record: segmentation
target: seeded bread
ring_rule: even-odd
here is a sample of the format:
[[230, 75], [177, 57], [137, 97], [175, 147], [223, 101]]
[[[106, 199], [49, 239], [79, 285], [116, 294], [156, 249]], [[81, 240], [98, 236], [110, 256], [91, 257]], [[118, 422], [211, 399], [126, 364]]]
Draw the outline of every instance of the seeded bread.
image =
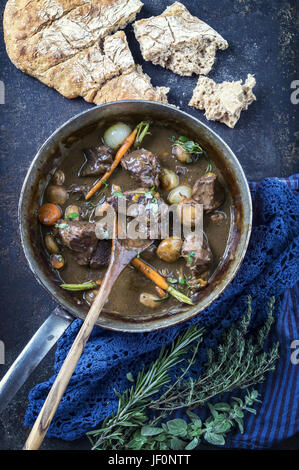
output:
[[[124, 28], [128, 23], [133, 21], [144, 4], [139, 0], [8, 0], [4, 15], [4, 35], [8, 55], [17, 68], [37, 78], [47, 85], [54, 88], [67, 98], [74, 98], [80, 96], [91, 103], [97, 95], [96, 103], [100, 105], [102, 93], [97, 93], [104, 87], [114, 89], [108, 82], [114, 79], [113, 86], [124, 83], [127, 79], [123, 79], [121, 75], [134, 74], [132, 78], [140, 83], [144, 82], [144, 86], [135, 86], [132, 97], [128, 88], [126, 94], [122, 88], [118, 93], [128, 99], [135, 98], [146, 99], [142, 93], [146, 89], [146, 96], [152, 96], [154, 100], [167, 101], [164, 87], [155, 89], [150, 84], [149, 78], [135, 64], [124, 33], [120, 31], [112, 35], [116, 30]], [[107, 95], [104, 102], [113, 100], [112, 94], [110, 100]], [[117, 90], [113, 90], [113, 96], [117, 96]]]
[[169, 69], [175, 73], [184, 76], [190, 76], [194, 73], [207, 75], [213, 66], [217, 49], [226, 49], [229, 45], [224, 38], [208, 25], [196, 17], [192, 16], [185, 6], [179, 2], [176, 2], [170, 6], [159, 16], [139, 20], [134, 23], [135, 36], [139, 42], [142, 54], [145, 60]]
[[242, 80], [230, 82], [226, 81], [218, 84], [211, 79], [202, 76], [200, 76], [196, 87], [193, 91], [193, 95], [189, 103], [189, 105], [205, 111], [205, 115], [208, 120], [217, 120], [231, 128], [234, 128], [240, 116], [242, 110], [247, 110], [249, 106], [256, 98], [252, 91], [252, 90], [256, 83], [255, 77], [249, 73], [244, 84], [242, 84]]

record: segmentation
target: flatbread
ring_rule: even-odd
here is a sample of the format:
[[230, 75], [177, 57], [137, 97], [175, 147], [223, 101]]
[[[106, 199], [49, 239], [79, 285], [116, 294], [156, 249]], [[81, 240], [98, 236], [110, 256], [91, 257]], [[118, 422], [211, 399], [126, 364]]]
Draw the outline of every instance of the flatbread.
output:
[[[151, 87], [151, 93], [146, 93], [154, 100], [167, 102], [165, 88], [156, 89], [151, 86], [147, 75], [143, 74], [142, 69], [135, 64], [126, 39], [125, 33], [121, 31], [114, 32], [125, 27], [129, 23], [133, 21], [143, 5], [140, 0], [8, 0], [4, 14], [4, 36], [8, 55], [17, 68], [35, 77], [50, 87], [54, 88], [67, 98], [74, 98], [81, 96], [91, 103], [97, 95], [96, 103], [101, 104], [100, 91], [104, 86], [108, 90], [110, 81], [117, 79], [119, 84], [126, 82], [121, 76], [134, 73], [134, 80], [145, 83], [144, 87], [135, 85], [132, 98], [129, 87], [126, 94], [123, 90], [118, 94], [127, 99], [136, 98], [145, 99], [143, 92], [145, 88]], [[114, 100], [108, 98], [105, 93], [105, 102]], [[118, 96], [115, 89], [113, 97]]]
[[158, 64], [182, 76], [190, 76], [194, 73], [207, 75], [209, 73], [214, 63], [216, 53], [218, 49], [225, 49], [229, 46], [227, 42], [223, 37], [207, 24], [198, 18], [191, 15], [187, 8], [181, 2], [175, 2], [167, 8], [161, 15], [139, 20], [134, 23], [135, 36], [139, 42], [142, 54], [145, 60], [150, 61], [154, 64]]

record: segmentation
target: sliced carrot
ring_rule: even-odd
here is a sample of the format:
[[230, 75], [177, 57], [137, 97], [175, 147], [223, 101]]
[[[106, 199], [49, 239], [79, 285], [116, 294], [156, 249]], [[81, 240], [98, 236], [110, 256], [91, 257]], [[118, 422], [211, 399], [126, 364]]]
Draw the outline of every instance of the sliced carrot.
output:
[[160, 298], [165, 298], [167, 295], [167, 293], [162, 289], [156, 285], [155, 288], [155, 289], [157, 293]]
[[191, 299], [173, 287], [168, 284], [164, 277], [163, 277], [151, 267], [145, 263], [139, 258], [134, 258], [130, 263], [147, 277], [153, 281], [157, 286], [170, 294], [178, 300], [182, 302], [186, 303], [190, 305], [194, 305]]
[[153, 281], [157, 286], [164, 290], [167, 290], [169, 286], [166, 280], [157, 272], [151, 267], [138, 258], [134, 258], [131, 263], [132, 265], [140, 271], [147, 277]]

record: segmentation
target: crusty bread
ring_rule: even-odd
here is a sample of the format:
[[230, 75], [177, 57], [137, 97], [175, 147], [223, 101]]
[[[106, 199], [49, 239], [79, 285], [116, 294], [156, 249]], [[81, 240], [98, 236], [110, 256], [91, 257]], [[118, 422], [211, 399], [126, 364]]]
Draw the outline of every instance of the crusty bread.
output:
[[105, 103], [111, 101], [115, 101], [127, 99], [142, 99], [152, 101], [157, 101], [167, 103], [167, 94], [169, 91], [169, 87], [158, 87], [154, 88], [151, 84], [150, 77], [146, 74], [143, 73], [141, 66], [137, 66], [129, 73], [123, 74], [109, 81], [103, 86], [100, 89], [94, 97], [93, 102], [97, 104]]
[[256, 98], [252, 91], [252, 90], [256, 83], [255, 77], [249, 73], [244, 84], [242, 84], [242, 80], [230, 82], [226, 81], [218, 84], [211, 79], [201, 76], [198, 81], [197, 85], [193, 91], [193, 95], [189, 103], [189, 105], [205, 111], [205, 115], [208, 120], [217, 120], [232, 128], [234, 128], [240, 116], [242, 110], [247, 110], [249, 106]]
[[[73, 98], [81, 96], [91, 103], [97, 95], [96, 103], [112, 101], [119, 95], [129, 99], [133, 98], [158, 100], [167, 101], [165, 89], [154, 89], [150, 84], [149, 77], [143, 74], [142, 69], [136, 67], [124, 33], [120, 31], [112, 35], [116, 30], [124, 28], [128, 23], [133, 21], [143, 5], [140, 0], [8, 0], [4, 15], [4, 31], [7, 53], [14, 64], [23, 71], [37, 78], [47, 85], [54, 88], [67, 98]], [[119, 84], [122, 85], [126, 80], [130, 85], [124, 93], [123, 87], [118, 91], [113, 88]], [[121, 76], [130, 74], [131, 80], [135, 80], [136, 84]], [[107, 96], [110, 87], [112, 96]], [[114, 79], [113, 85], [108, 83]]]
[[191, 76], [193, 73], [198, 74], [208, 74], [214, 64], [215, 56], [217, 49], [226, 49], [229, 45], [224, 38], [208, 25], [196, 17], [192, 16], [184, 5], [179, 2], [176, 2], [170, 6], [159, 16], [139, 20], [134, 23], [134, 27], [135, 35], [140, 44], [142, 54], [145, 60], [158, 64], [173, 71], [174, 73], [185, 76]]

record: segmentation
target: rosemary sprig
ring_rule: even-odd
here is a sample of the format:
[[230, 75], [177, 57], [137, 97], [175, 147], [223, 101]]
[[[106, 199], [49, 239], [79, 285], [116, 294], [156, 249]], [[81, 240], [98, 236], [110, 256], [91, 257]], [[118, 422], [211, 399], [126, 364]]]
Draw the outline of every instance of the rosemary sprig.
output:
[[201, 341], [204, 330], [191, 327], [176, 340], [167, 351], [162, 346], [159, 356], [151, 365], [147, 371], [143, 369], [139, 373], [136, 380], [136, 384], [121, 394], [116, 393], [119, 397], [119, 401], [118, 408], [115, 414], [107, 418], [103, 421], [101, 429], [88, 432], [87, 435], [94, 449], [99, 447], [106, 448], [106, 445], [116, 440], [122, 445], [124, 444], [126, 432], [128, 428], [137, 428], [143, 425], [147, 420], [145, 411], [148, 407], [149, 399], [154, 395], [160, 391], [163, 386], [170, 382], [171, 378], [169, 374], [170, 370], [184, 360], [184, 356], [189, 350], [189, 348], [192, 343]]

